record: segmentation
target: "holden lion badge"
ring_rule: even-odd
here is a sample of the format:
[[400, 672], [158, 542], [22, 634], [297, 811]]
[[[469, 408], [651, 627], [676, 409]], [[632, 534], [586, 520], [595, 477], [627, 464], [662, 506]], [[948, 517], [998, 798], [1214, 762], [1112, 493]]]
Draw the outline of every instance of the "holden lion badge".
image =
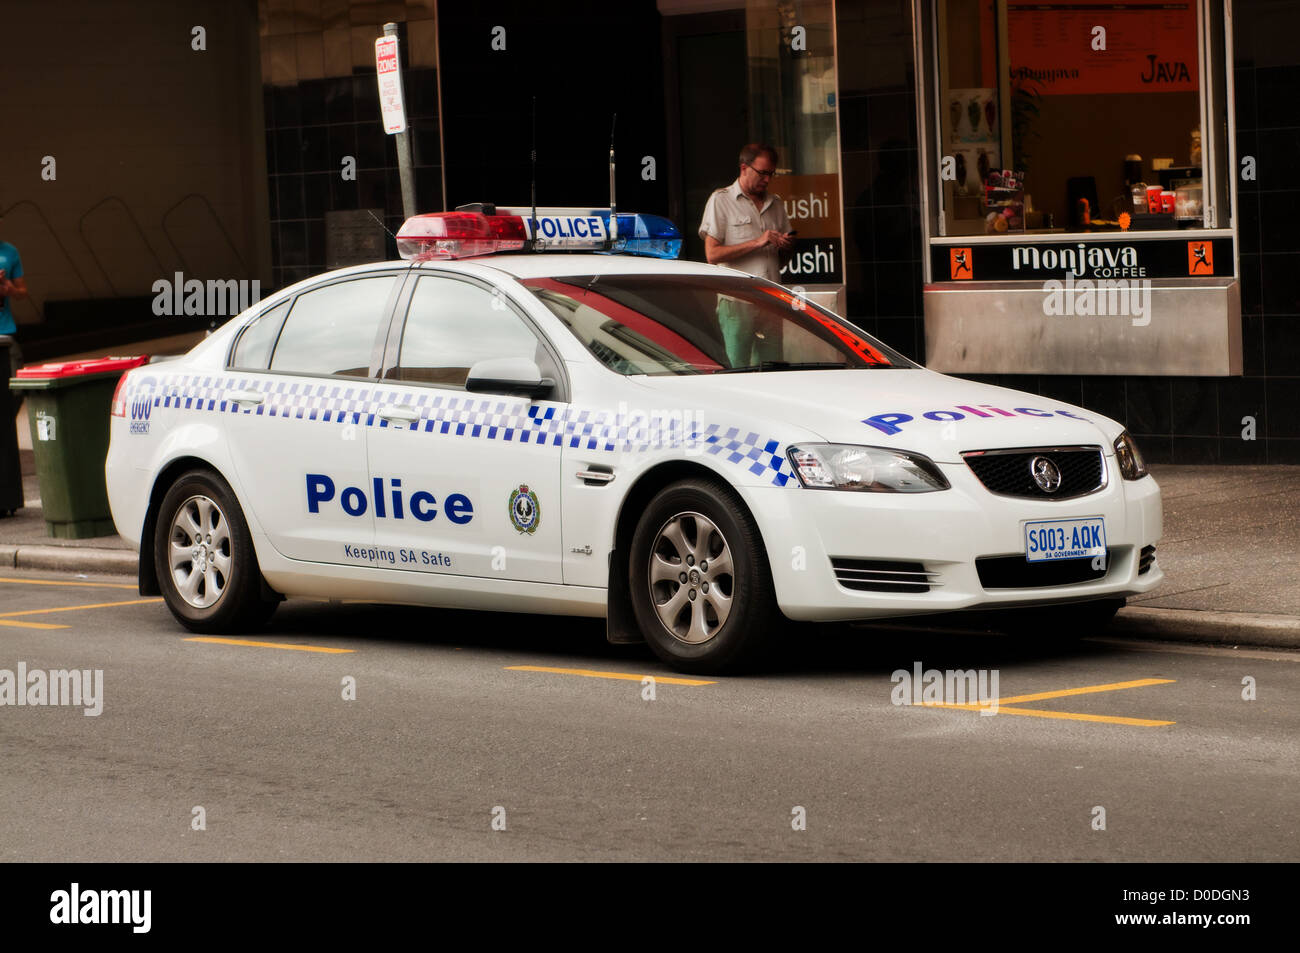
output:
[[512, 492], [509, 499], [509, 510], [512, 523], [519, 532], [531, 535], [536, 531], [540, 522], [540, 505], [536, 494], [526, 484], [522, 484]]

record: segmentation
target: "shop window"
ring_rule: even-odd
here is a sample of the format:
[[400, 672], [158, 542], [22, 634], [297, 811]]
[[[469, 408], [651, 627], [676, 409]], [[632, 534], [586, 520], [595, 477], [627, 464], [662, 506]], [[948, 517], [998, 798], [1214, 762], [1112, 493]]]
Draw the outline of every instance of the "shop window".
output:
[[748, 0], [746, 7], [746, 37], [748, 50], [750, 126], [756, 141], [772, 143], [778, 150], [780, 175], [770, 188], [783, 199], [796, 237], [793, 257], [782, 270], [781, 281], [794, 286], [843, 281], [833, 3], [829, 0], [805, 0], [801, 3]]
[[931, 7], [933, 87], [930, 91], [932, 230], [943, 236], [1068, 232], [1139, 231], [1227, 227], [1226, 120], [1222, 106], [1222, 56], [1222, 11], [1201, 0], [1155, 3], [1100, 3], [1090, 0], [933, 0]]

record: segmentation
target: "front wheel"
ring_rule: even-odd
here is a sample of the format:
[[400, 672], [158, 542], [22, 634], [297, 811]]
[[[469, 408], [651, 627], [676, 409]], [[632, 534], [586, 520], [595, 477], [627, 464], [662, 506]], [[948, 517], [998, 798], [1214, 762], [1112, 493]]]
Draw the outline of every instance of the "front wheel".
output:
[[678, 670], [696, 673], [716, 673], [757, 661], [768, 647], [779, 617], [769, 569], [758, 530], [732, 491], [720, 482], [703, 478], [686, 480], [668, 486], [652, 499], [639, 521], [632, 541], [629, 565], [629, 589], [638, 626], [654, 653]]
[[273, 612], [277, 603], [263, 599], [260, 573], [247, 524], [233, 493], [224, 481], [205, 470], [188, 471], [173, 483], [162, 501], [155, 526], [155, 568], [165, 602], [175, 618], [192, 631], [206, 633], [244, 630], [260, 626]]

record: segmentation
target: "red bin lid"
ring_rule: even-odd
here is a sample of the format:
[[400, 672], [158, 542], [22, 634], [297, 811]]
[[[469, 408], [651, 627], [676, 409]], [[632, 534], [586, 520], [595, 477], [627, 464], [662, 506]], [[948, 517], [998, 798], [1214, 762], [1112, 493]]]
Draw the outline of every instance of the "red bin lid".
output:
[[115, 371], [122, 372], [148, 363], [148, 355], [141, 356], [109, 357], [72, 361], [57, 362], [26, 366], [18, 370], [15, 377], [25, 379], [56, 379], [105, 373]]

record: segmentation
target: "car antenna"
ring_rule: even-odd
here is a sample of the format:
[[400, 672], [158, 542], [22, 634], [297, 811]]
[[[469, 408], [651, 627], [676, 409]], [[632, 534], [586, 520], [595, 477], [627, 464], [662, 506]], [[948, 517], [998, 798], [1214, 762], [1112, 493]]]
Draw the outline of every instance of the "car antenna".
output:
[[373, 211], [369, 209], [366, 209], [367, 214], [378, 223], [385, 232], [396, 241], [397, 237], [387, 226], [382, 219], [375, 215]]
[[612, 119], [609, 158], [610, 194], [610, 249], [612, 250], [618, 238], [618, 228], [615, 197], [615, 132], [617, 117], [616, 111]]
[[532, 237], [529, 248], [535, 248], [537, 232], [536, 174], [537, 157], [536, 140], [536, 97], [535, 94], [532, 98], [532, 142], [530, 155], [531, 167], [530, 195], [531, 199], [531, 210], [530, 233]]

